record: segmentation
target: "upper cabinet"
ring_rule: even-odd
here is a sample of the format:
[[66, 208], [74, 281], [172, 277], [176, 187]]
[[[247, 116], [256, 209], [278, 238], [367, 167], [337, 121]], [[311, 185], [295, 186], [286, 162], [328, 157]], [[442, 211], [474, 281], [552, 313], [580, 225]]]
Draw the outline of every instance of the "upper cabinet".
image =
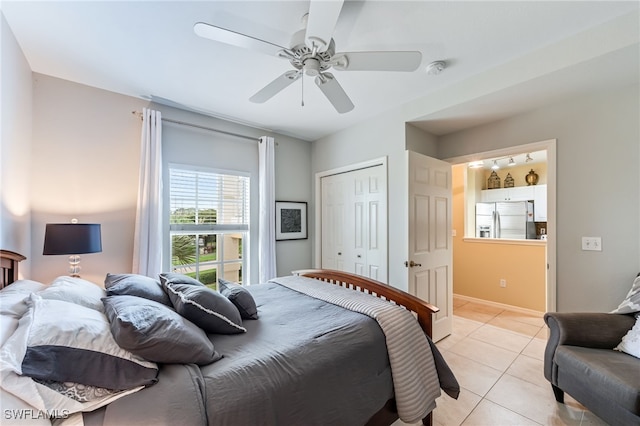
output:
[[519, 186], [521, 187], [504, 188], [485, 190], [481, 190], [481, 201], [484, 202], [517, 201], [535, 200], [534, 186]]
[[534, 190], [534, 222], [547, 222], [547, 184], [544, 185], [539, 185], [533, 186]]
[[480, 200], [482, 202], [520, 201], [525, 201], [534, 200], [534, 222], [547, 222], [547, 184], [542, 185], [522, 186], [518, 187], [493, 189], [489, 190], [482, 190]]

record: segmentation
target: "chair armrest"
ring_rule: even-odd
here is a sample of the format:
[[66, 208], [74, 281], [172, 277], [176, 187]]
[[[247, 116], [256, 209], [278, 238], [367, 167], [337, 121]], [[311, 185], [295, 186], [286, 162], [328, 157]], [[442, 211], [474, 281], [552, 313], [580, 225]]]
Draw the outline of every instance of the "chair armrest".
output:
[[623, 337], [635, 324], [635, 319], [633, 315], [598, 313], [546, 313], [544, 319], [550, 331], [545, 351], [544, 362], [544, 375], [552, 384], [557, 385], [557, 371], [554, 361], [555, 352], [558, 345], [569, 345], [605, 349], [612, 349], [620, 343]]
[[551, 335], [557, 334], [557, 344], [569, 345], [596, 348], [611, 349], [619, 344], [625, 334], [632, 328], [635, 323], [635, 319], [633, 315], [598, 313], [546, 313], [544, 319], [550, 330]]

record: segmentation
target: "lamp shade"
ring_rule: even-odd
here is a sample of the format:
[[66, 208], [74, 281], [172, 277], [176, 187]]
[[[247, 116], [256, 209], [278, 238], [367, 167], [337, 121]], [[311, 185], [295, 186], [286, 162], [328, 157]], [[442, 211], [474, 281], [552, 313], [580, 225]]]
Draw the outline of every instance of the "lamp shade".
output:
[[69, 255], [102, 252], [101, 239], [101, 224], [58, 223], [54, 224], [46, 224], [43, 255]]

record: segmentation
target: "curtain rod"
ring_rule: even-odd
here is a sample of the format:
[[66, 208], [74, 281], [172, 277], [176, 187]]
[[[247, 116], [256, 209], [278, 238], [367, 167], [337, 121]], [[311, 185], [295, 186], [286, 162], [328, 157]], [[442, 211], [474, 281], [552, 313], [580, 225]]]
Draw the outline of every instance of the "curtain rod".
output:
[[[161, 120], [164, 121], [180, 125], [191, 127], [223, 134], [253, 141], [259, 141], [259, 138], [254, 137], [240, 134], [226, 131], [209, 127], [177, 120], [162, 117]], [[142, 118], [142, 113], [138, 111], [132, 111], [132, 114], [136, 115]]]

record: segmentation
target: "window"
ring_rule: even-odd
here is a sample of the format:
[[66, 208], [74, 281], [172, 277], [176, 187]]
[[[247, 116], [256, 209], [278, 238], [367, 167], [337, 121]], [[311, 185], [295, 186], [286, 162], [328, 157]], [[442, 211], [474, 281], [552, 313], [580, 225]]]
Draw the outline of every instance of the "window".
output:
[[169, 169], [169, 202], [170, 216], [169, 225], [171, 270], [176, 272], [191, 276], [206, 284], [215, 284], [218, 277], [241, 283], [243, 279], [243, 271], [247, 271], [246, 263], [248, 250], [249, 220], [249, 188], [250, 180], [248, 176], [218, 173], [213, 171], [171, 165]]

